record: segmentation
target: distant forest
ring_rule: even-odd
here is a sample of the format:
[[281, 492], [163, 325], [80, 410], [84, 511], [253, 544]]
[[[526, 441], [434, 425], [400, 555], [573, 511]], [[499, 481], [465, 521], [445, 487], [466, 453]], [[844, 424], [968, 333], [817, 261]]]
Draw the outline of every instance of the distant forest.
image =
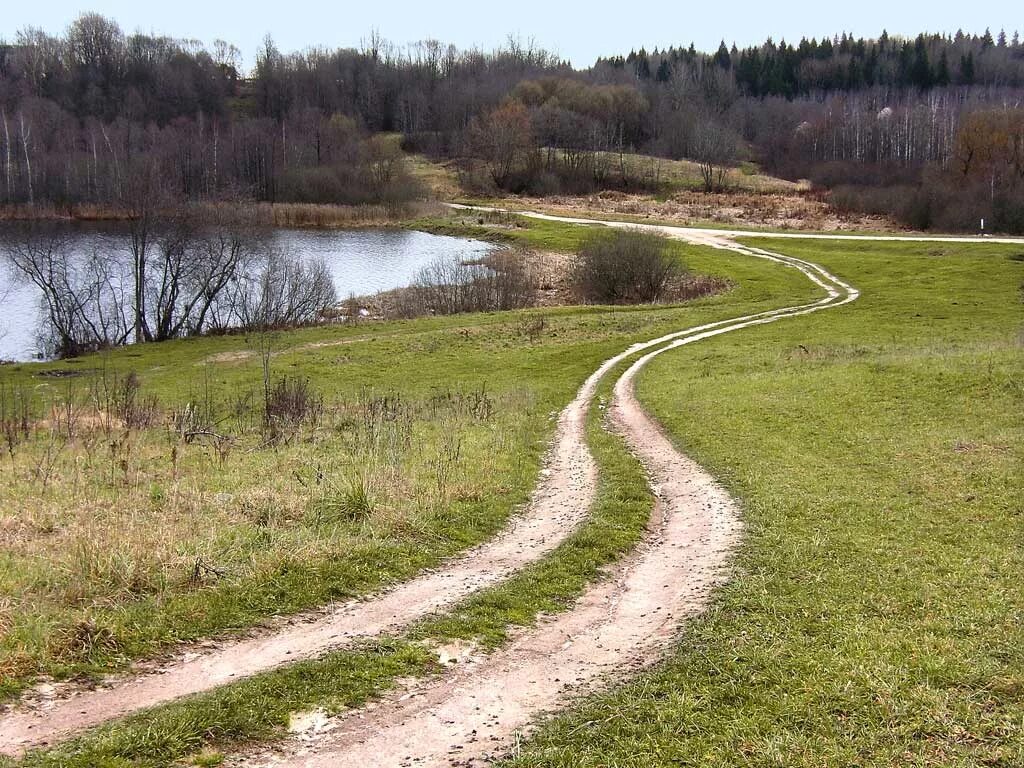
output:
[[250, 73], [242, 72], [240, 51], [222, 40], [207, 48], [198, 42], [124, 32], [110, 19], [86, 13], [58, 37], [30, 28], [0, 46], [0, 203], [26, 205], [128, 207], [141, 197], [182, 200], [247, 200], [400, 205], [423, 194], [407, 172], [399, 143], [380, 134], [400, 134], [403, 149], [457, 161], [464, 186], [474, 191], [544, 194], [651, 188], [651, 178], [632, 177], [615, 158], [628, 151], [698, 161], [709, 193], [721, 188], [726, 167], [751, 159], [784, 178], [809, 178], [839, 206], [892, 215], [915, 227], [973, 231], [983, 216], [999, 231], [1024, 232], [1024, 49], [1017, 34], [882, 36], [874, 40], [839, 37], [764, 44], [740, 50], [723, 44], [713, 54], [683, 47], [602, 58], [587, 69], [574, 69], [554, 55], [513, 41], [493, 52], [459, 50], [431, 40], [400, 49], [372, 34], [359, 48], [282, 53], [268, 36]]

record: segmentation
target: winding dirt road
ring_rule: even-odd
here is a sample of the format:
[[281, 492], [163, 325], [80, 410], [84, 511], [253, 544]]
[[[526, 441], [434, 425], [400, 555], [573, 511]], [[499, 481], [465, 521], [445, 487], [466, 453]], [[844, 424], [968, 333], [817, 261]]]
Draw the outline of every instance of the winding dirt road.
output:
[[96, 725], [127, 714], [248, 677], [296, 661], [313, 658], [361, 639], [396, 632], [427, 614], [450, 606], [472, 593], [500, 581], [551, 551], [576, 528], [586, 515], [595, 494], [597, 470], [584, 439], [585, 414], [600, 376], [594, 373], [560, 416], [553, 445], [545, 458], [545, 470], [526, 510], [516, 516], [499, 536], [432, 571], [362, 601], [354, 601], [315, 615], [307, 614], [292, 618], [287, 625], [238, 640], [224, 642], [214, 649], [185, 655], [144, 673], [113, 678], [95, 690], [77, 691], [68, 697], [43, 700], [0, 716], [0, 754], [17, 755], [27, 749], [58, 742]]
[[[303, 768], [482, 765], [506, 752], [511, 742], [527, 730], [539, 713], [549, 711], [607, 681], [655, 662], [677, 634], [682, 621], [706, 607], [712, 588], [723, 579], [741, 526], [737, 505], [709, 474], [678, 451], [636, 401], [632, 381], [652, 358], [674, 348], [733, 331], [846, 304], [858, 298], [857, 290], [814, 264], [701, 234], [701, 243], [771, 260], [798, 269], [827, 292], [819, 301], [695, 327], [635, 346], [613, 361], [643, 352], [616, 381], [609, 419], [647, 470], [656, 498], [649, 534], [636, 553], [615, 567], [612, 578], [592, 586], [569, 612], [557, 615], [490, 656], [468, 659], [445, 677], [390, 695], [368, 713], [357, 711], [320, 723], [316, 733], [302, 735], [275, 749], [236, 757], [231, 765]], [[673, 228], [657, 228], [678, 237]]]
[[[595, 493], [597, 471], [584, 439], [584, 422], [598, 382], [619, 362], [641, 355], [617, 381], [611, 414], [615, 425], [647, 469], [658, 497], [650, 537], [615, 570], [615, 577], [592, 587], [575, 607], [489, 657], [460, 667], [459, 673], [422, 686], [414, 696], [384, 700], [370, 718], [347, 717], [326, 737], [267, 760], [273, 765], [400, 765], [446, 765], [453, 747], [457, 760], [484, 759], [541, 711], [552, 708], [570, 694], [578, 693], [605, 674], [649, 663], [673, 637], [682, 619], [701, 609], [722, 573], [739, 527], [736, 506], [705, 472], [677, 451], [639, 407], [632, 392], [633, 377], [650, 359], [672, 348], [736, 330], [841, 305], [857, 299], [858, 291], [813, 263], [737, 244], [720, 232], [645, 225], [671, 237], [773, 261], [798, 270], [823, 289], [825, 296], [817, 301], [693, 327], [635, 345], [605, 362], [591, 375], [561, 415], [542, 479], [528, 507], [497, 538], [436, 569], [380, 594], [312, 616], [298, 617], [282, 627], [175, 660], [152, 672], [113, 679], [100, 688], [13, 709], [0, 718], [0, 754], [19, 755], [27, 749], [56, 743], [100, 723], [338, 648], [357, 639], [398, 631], [426, 614], [446, 608], [475, 591], [494, 584], [553, 550], [586, 517]], [[583, 224], [632, 227], [636, 225], [526, 213], [537, 218]]]

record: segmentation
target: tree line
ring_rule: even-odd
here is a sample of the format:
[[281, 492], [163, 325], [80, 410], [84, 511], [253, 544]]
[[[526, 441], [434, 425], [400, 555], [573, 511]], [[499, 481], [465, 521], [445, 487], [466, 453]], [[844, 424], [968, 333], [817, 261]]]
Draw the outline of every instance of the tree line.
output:
[[995, 38], [988, 29], [981, 35], [967, 35], [961, 30], [954, 35], [922, 34], [913, 39], [890, 37], [885, 31], [876, 39], [854, 38], [845, 33], [832, 37], [802, 38], [796, 46], [782, 40], [777, 44], [770, 38], [760, 45], [740, 50], [734, 45], [729, 49], [723, 40], [716, 52], [710, 55], [698, 53], [693, 46], [649, 52], [643, 49], [621, 56], [599, 59], [595, 68], [628, 70], [639, 80], [671, 81], [679, 69], [699, 63], [708, 64], [732, 75], [742, 93], [753, 97], [774, 96], [794, 97], [883, 86], [899, 89], [915, 88], [920, 90], [951, 85], [1013, 87], [1024, 87], [1024, 49], [1017, 31], [1010, 37], [1002, 30]]
[[[705, 54], [692, 45], [604, 58], [580, 70], [544, 51], [512, 40], [496, 51], [462, 50], [431, 40], [400, 48], [372, 34], [357, 48], [282, 53], [268, 36], [250, 73], [241, 72], [239, 51], [223, 40], [212, 45], [123, 31], [110, 19], [86, 13], [59, 36], [28, 28], [0, 48], [0, 203], [130, 207], [138, 177], [158, 179], [165, 195], [177, 201], [242, 200], [399, 205], [424, 194], [409, 174], [398, 141], [385, 135], [400, 134], [403, 148], [457, 160], [464, 183], [473, 188], [540, 194], [657, 186], [658, 179], [635, 174], [622, 159], [629, 151], [699, 162], [706, 191], [721, 189], [725, 168], [748, 157], [785, 178], [808, 178], [830, 189], [845, 187], [845, 203], [875, 206], [943, 184], [954, 198], [968, 194], [956, 174], [958, 156], [975, 121], [1017, 121], [1024, 91], [1024, 49], [1016, 32], [857, 39], [847, 35], [739, 48], [725, 46]], [[957, 221], [988, 213], [1001, 227], [1013, 227], [1022, 195], [1009, 150], [1001, 146], [980, 151], [1003, 165], [988, 174], [989, 194]], [[1006, 132], [989, 132], [983, 140], [1006, 142]]]

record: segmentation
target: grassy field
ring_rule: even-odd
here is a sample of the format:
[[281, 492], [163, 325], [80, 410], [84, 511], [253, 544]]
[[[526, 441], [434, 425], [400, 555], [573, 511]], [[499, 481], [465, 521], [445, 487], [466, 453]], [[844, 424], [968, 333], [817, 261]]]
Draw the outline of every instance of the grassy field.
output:
[[[684, 159], [674, 160], [632, 153], [596, 152], [596, 162], [610, 170], [612, 178], [624, 167], [627, 177], [640, 179], [663, 188], [666, 194], [683, 190], [702, 191], [705, 185], [698, 162]], [[736, 191], [758, 193], [793, 193], [806, 189], [808, 184], [789, 181], [761, 173], [754, 163], [744, 163], [726, 171], [723, 181], [725, 188]]]
[[[544, 327], [536, 339], [527, 328], [538, 313], [442, 318], [392, 324], [309, 329], [267, 338], [226, 337], [186, 340], [60, 363], [4, 366], [0, 373], [9, 422], [16, 402], [28, 401], [34, 430], [4, 456], [0, 487], [2, 550], [0, 557], [0, 671], [3, 692], [9, 695], [40, 674], [62, 678], [111, 670], [174, 643], [252, 625], [265, 618], [357, 595], [404, 577], [492, 534], [528, 495], [557, 412], [598, 362], [632, 342], [692, 323], [777, 305], [779, 297], [812, 292], [797, 274], [710, 251], [677, 246], [677, 252], [697, 271], [728, 276], [737, 286], [726, 294], [682, 308], [566, 309], [544, 311]], [[263, 350], [268, 351], [272, 380], [306, 381], [323, 402], [320, 414], [270, 435], [261, 420]], [[542, 248], [572, 249], [581, 230], [540, 222], [503, 233]]]
[[[594, 152], [595, 164], [604, 170], [610, 178], [616, 178], [624, 171], [627, 178], [641, 181], [650, 188], [658, 187], [663, 195], [683, 191], [703, 191], [703, 179], [699, 164], [691, 160], [676, 160], [628, 152]], [[450, 200], [460, 197], [461, 191], [454, 161], [438, 162], [422, 155], [407, 155], [410, 173], [439, 200]], [[725, 187], [736, 192], [790, 194], [806, 190], [809, 185], [805, 182], [793, 182], [761, 173], [756, 164], [748, 162], [727, 170], [724, 179]], [[552, 148], [551, 152], [557, 155], [560, 151]]]
[[[601, 469], [598, 494], [589, 519], [550, 555], [506, 581], [468, 598], [447, 613], [426, 617], [401, 638], [379, 638], [354, 649], [334, 652], [318, 660], [296, 664], [113, 723], [52, 750], [36, 751], [17, 764], [23, 768], [122, 768], [127, 765], [160, 768], [178, 765], [219, 765], [225, 752], [284, 739], [293, 717], [319, 709], [331, 713], [342, 713], [393, 687], [400, 678], [431, 676], [441, 671], [434, 649], [453, 641], [491, 650], [505, 641], [511, 628], [531, 625], [542, 611], [549, 614], [568, 608], [588, 583], [600, 577], [599, 569], [632, 548], [644, 533], [653, 502], [644, 472], [619, 439], [602, 427], [603, 408], [596, 408], [588, 414], [587, 440]], [[609, 377], [598, 388], [597, 403], [607, 403], [613, 378]]]
[[739, 556], [740, 576], [721, 591], [714, 610], [688, 627], [672, 657], [658, 669], [545, 725], [509, 766], [1018, 766], [1024, 763], [1024, 403], [1024, 344], [1021, 247], [760, 242], [756, 245], [817, 261], [863, 290], [863, 298], [846, 308], [748, 331], [663, 355], [641, 375], [637, 391], [683, 449], [707, 467], [743, 501], [748, 536]]
[[[738, 578], [722, 590], [713, 612], [689, 627], [669, 661], [654, 671], [547, 724], [512, 760], [513, 765], [629, 766], [650, 765], [1019, 765], [1024, 757], [1022, 539], [1024, 375], [1019, 247], [768, 242], [756, 244], [817, 261], [865, 291], [861, 300], [845, 308], [742, 332], [662, 355], [639, 379], [639, 394], [684, 449], [711, 469], [743, 501], [747, 528]], [[410, 406], [422, 457], [404, 456], [399, 464], [409, 500], [435, 499], [439, 424], [423, 408], [436, 390], [492, 400], [489, 418], [459, 422], [464, 448], [444, 513], [430, 518], [376, 487], [369, 521], [323, 526], [312, 512], [323, 493], [289, 487], [297, 513], [265, 540], [274, 556], [289, 556], [296, 541], [321, 545], [296, 583], [243, 568], [199, 586], [169, 582], [157, 596], [120, 595], [68, 605], [46, 593], [15, 603], [17, 581], [2, 581], [10, 616], [47, 625], [54, 633], [83, 620], [107, 629], [118, 644], [93, 649], [87, 658], [54, 662], [45, 643], [18, 647], [48, 673], [96, 672], [168, 642], [250, 623], [274, 611], [268, 596], [291, 596], [287, 608], [372, 588], [374, 568], [394, 579], [488, 534], [530, 490], [552, 415], [596, 363], [628, 343], [674, 328], [807, 298], [813, 290], [797, 273], [745, 258], [679, 247], [694, 270], [728, 277], [737, 287], [726, 294], [685, 307], [635, 310], [567, 309], [548, 311], [542, 337], [528, 340], [518, 314], [489, 315], [298, 332], [278, 338], [274, 369], [309, 377], [325, 395], [324, 420], [284, 446], [259, 449], [257, 435], [244, 432], [222, 468], [209, 451], [190, 482], [237, 483], [229, 493], [244, 494], [253, 476], [280, 476], [334, 450], [340, 477], [360, 458], [351, 422], [367, 390], [399, 394]], [[616, 439], [599, 430], [594, 411], [588, 435], [603, 474], [593, 518], [561, 547], [521, 575], [411, 629], [410, 633], [264, 675], [100, 730], [61, 749], [30, 755], [25, 765], [78, 766], [217, 764], [219, 750], [282, 736], [290, 714], [320, 706], [332, 711], [360, 703], [403, 677], [436, 671], [430, 645], [457, 637], [489, 646], [501, 643], [510, 625], [531, 623], [539, 611], [560, 610], [608, 562], [635, 543], [650, 504], [639, 469]], [[183, 370], [227, 388], [253, 387], [261, 372], [252, 346], [235, 337], [168, 344], [158, 357], [126, 350], [105, 361], [108, 372], [136, 370], [146, 391], [168, 404], [181, 401]], [[571, 249], [580, 233], [571, 227], [537, 222], [526, 227], [500, 226], [499, 234], [540, 248]], [[57, 394], [67, 382], [39, 376], [45, 365], [0, 369], [3, 384]], [[20, 497], [3, 481], [4, 498], [51, 504], [74, 489], [29, 482]], [[499, 430], [517, 430], [483, 477], [471, 471]], [[196, 543], [258, 525], [214, 517]], [[163, 631], [154, 636], [119, 618], [130, 615], [155, 622]], [[14, 553], [5, 580], [40, 556]], [[89, 510], [71, 503], [64, 519], [88, 520]], [[137, 439], [169, 446], [169, 437], [154, 433]], [[109, 523], [96, 529], [108, 538], [120, 535]]]

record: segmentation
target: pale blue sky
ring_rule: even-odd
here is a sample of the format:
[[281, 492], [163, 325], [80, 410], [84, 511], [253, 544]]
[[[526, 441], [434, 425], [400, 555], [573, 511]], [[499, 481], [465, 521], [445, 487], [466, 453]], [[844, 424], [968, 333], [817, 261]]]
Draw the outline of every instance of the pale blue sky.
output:
[[318, 2], [309, 0], [233, 3], [210, 0], [94, 0], [84, 3], [65, 0], [45, 0], [39, 4], [10, 1], [0, 17], [0, 37], [11, 39], [16, 31], [29, 24], [53, 33], [62, 31], [82, 10], [93, 10], [115, 18], [126, 32], [139, 30], [199, 39], [207, 43], [219, 37], [237, 45], [250, 65], [260, 40], [270, 31], [281, 50], [290, 51], [314, 45], [333, 47], [356, 46], [374, 28], [397, 45], [432, 38], [464, 47], [478, 46], [488, 50], [502, 43], [510, 34], [554, 51], [577, 66], [589, 66], [597, 56], [625, 52], [632, 48], [690, 44], [691, 39], [703, 51], [716, 48], [720, 39], [744, 45], [762, 41], [766, 37], [793, 39], [847, 31], [859, 36], [876, 36], [885, 28], [892, 34], [915, 34], [921, 31], [954, 32], [958, 27], [968, 31], [1024, 29], [1024, 4], [1007, 0], [974, 0], [970, 2], [903, 2], [897, 0], [823, 0], [782, 3], [777, 0], [687, 3], [683, 0], [638, 2], [519, 0], [510, 2], [397, 0]]

